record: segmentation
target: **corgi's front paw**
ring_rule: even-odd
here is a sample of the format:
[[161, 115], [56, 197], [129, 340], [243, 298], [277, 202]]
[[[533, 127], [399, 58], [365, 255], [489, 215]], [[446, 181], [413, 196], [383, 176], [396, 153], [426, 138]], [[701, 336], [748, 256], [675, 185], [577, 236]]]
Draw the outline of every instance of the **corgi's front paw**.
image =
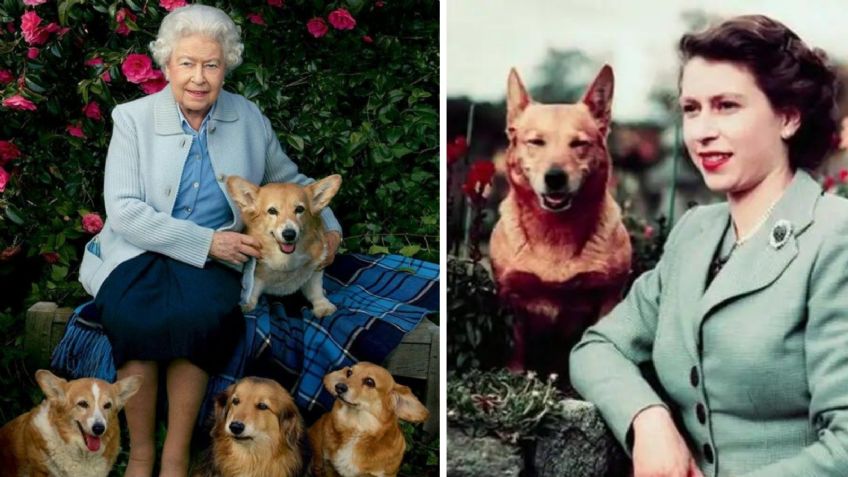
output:
[[241, 305], [241, 309], [243, 313], [247, 313], [253, 311], [256, 307], [258, 303], [258, 301], [256, 300], [251, 300]]
[[337, 307], [328, 300], [324, 299], [313, 304], [313, 313], [316, 317], [321, 318], [331, 315], [337, 311]]

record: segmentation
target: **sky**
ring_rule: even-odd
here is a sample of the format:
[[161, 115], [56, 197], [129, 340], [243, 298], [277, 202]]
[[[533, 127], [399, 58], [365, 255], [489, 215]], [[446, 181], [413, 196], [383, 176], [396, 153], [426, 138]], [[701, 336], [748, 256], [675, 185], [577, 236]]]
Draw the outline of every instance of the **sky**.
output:
[[676, 43], [687, 28], [682, 12], [701, 9], [709, 15], [729, 16], [756, 13], [768, 15], [782, 22], [799, 35], [808, 45], [824, 49], [833, 60], [848, 62], [848, 0], [711, 0], [447, 0], [447, 27], [446, 86], [448, 97], [467, 96], [478, 101], [498, 101], [503, 100], [509, 68], [515, 66], [528, 87], [534, 84], [537, 68], [549, 48], [582, 50], [598, 63], [607, 62], [614, 68], [616, 81], [613, 114], [617, 119], [630, 121], [649, 120], [657, 114], [648, 99], [649, 92], [657, 85], [674, 87], [678, 65]]

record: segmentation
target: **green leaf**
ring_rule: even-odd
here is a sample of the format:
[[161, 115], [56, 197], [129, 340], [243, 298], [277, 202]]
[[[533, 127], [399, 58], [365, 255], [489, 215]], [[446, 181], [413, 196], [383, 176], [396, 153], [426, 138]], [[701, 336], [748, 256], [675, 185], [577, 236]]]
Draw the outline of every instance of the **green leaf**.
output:
[[373, 245], [368, 249], [368, 254], [372, 255], [381, 254], [388, 254], [390, 253], [388, 248], [384, 246]]
[[412, 257], [416, 254], [421, 250], [421, 246], [413, 244], [414, 245], [408, 245], [400, 249], [398, 253], [406, 257]]
[[54, 265], [51, 272], [51, 279], [58, 282], [64, 280], [68, 273], [68, 268], [64, 266]]
[[299, 152], [303, 152], [305, 146], [303, 138], [298, 136], [291, 135], [287, 137], [287, 143], [291, 145], [293, 148]]
[[6, 204], [5, 213], [8, 218], [13, 222], [19, 225], [23, 225], [25, 221], [21, 218], [20, 213], [15, 207], [10, 204]]
[[34, 92], [39, 93], [43, 93], [47, 90], [44, 87], [36, 83], [30, 77], [26, 77], [25, 80], [28, 89], [32, 90]]

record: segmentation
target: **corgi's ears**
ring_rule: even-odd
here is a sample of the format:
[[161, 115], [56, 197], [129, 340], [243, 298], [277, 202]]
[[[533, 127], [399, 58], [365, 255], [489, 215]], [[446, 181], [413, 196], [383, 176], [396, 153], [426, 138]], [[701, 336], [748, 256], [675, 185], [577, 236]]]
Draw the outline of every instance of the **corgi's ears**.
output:
[[283, 407], [279, 412], [278, 416], [281, 433], [281, 442], [291, 449], [297, 449], [305, 431], [303, 420], [293, 400], [285, 403]]
[[143, 379], [141, 375], [133, 375], [119, 380], [113, 385], [115, 388], [117, 396], [116, 404], [118, 409], [122, 409], [129, 399], [138, 392], [141, 386]]
[[611, 110], [614, 86], [614, 78], [612, 68], [608, 65], [604, 65], [584, 95], [582, 102], [588, 107], [591, 114], [599, 124], [602, 136], [606, 136], [609, 132], [611, 120]]
[[507, 132], [511, 139], [514, 130], [513, 123], [532, 101], [516, 69], [512, 68], [508, 77], [507, 98]]
[[307, 194], [310, 198], [312, 212], [317, 213], [324, 209], [339, 190], [342, 180], [340, 175], [335, 174], [308, 185], [306, 188]]
[[391, 392], [393, 396], [395, 405], [395, 412], [398, 418], [408, 422], [416, 423], [425, 421], [429, 416], [429, 411], [417, 398], [411, 391], [409, 387], [404, 385], [395, 384]]
[[259, 187], [244, 179], [238, 176], [230, 176], [227, 180], [227, 188], [230, 195], [233, 200], [237, 205], [243, 214], [247, 214], [255, 212], [256, 201], [259, 193]]
[[35, 374], [35, 378], [40, 388], [41, 388], [48, 400], [65, 400], [65, 388], [67, 384], [66, 380], [56, 376], [48, 370], [38, 370]]

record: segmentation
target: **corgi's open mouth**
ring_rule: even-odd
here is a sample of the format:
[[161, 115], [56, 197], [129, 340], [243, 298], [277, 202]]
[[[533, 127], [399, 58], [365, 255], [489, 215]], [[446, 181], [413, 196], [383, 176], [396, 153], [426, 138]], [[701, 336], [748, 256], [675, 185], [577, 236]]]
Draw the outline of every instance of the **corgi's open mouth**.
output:
[[279, 247], [281, 251], [285, 254], [290, 254], [294, 252], [296, 248], [296, 243], [292, 243], [278, 242]]
[[97, 452], [100, 448], [101, 444], [101, 437], [97, 436], [90, 435], [84, 431], [82, 425], [77, 421], [75, 421], [82, 435], [86, 445], [89, 451], [93, 452]]
[[560, 192], [558, 193], [554, 193], [542, 194], [541, 197], [543, 207], [552, 211], [562, 211], [570, 208], [572, 201], [572, 195], [564, 192]]

